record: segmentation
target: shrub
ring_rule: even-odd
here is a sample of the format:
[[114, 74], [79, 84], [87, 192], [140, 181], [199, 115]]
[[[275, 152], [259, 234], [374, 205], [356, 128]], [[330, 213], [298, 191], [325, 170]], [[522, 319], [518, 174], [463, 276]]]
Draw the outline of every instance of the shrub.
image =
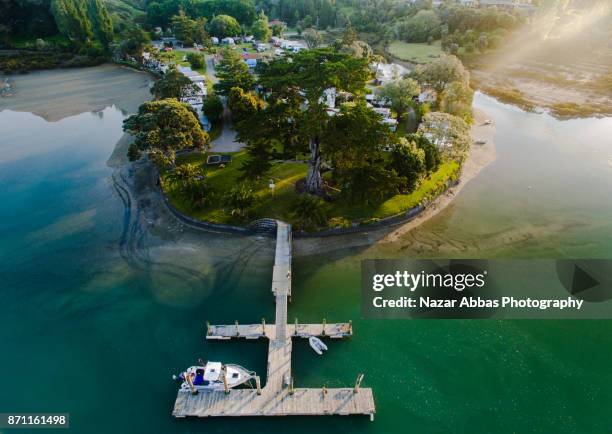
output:
[[200, 53], [190, 52], [189, 52], [186, 57], [188, 62], [190, 63], [192, 68], [196, 69], [200, 69], [204, 67], [205, 63], [205, 59], [204, 55]]

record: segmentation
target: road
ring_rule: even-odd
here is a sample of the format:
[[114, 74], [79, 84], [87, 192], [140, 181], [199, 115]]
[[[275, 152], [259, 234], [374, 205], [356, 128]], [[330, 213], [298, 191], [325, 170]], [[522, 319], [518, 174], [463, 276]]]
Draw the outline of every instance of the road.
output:
[[[223, 98], [224, 102], [223, 123], [223, 130], [220, 136], [211, 143], [211, 152], [236, 152], [243, 148], [245, 144], [240, 142], [236, 142], [236, 132], [233, 128], [231, 113], [227, 107], [225, 98]], [[213, 59], [213, 56], [206, 55], [206, 59], [207, 75], [213, 84], [217, 83], [218, 79], [216, 75], [216, 71]]]

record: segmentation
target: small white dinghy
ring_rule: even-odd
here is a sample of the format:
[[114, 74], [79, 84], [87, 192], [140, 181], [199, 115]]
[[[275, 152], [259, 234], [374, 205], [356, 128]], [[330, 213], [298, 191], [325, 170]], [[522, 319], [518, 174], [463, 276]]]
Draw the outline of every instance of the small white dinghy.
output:
[[314, 336], [310, 336], [312, 337], [309, 337], [309, 343], [311, 347], [318, 355], [322, 355], [324, 350], [325, 351], [328, 349], [326, 345], [318, 338]]

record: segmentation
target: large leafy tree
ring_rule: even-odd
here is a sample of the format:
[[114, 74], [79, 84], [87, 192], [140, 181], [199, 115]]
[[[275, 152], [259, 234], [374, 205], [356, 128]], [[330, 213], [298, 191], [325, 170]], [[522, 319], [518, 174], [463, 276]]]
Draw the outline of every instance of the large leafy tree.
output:
[[192, 95], [198, 90], [196, 85], [187, 77], [175, 69], [170, 69], [161, 79], [157, 80], [151, 89], [152, 94], [157, 98], [160, 99], [172, 98], [179, 99]]
[[324, 100], [323, 95], [327, 89], [334, 88], [339, 91], [361, 93], [369, 76], [366, 60], [352, 57], [329, 48], [321, 48], [297, 53], [284, 59], [276, 59], [260, 67], [260, 84], [268, 91], [273, 107], [279, 107], [275, 102], [287, 100], [295, 103], [285, 106], [290, 109], [303, 106], [303, 110], [293, 112], [292, 129], [297, 128], [299, 134], [309, 142], [310, 157], [306, 186], [308, 192], [318, 194], [323, 193], [323, 180], [321, 174], [321, 167], [323, 160], [321, 144], [329, 125], [330, 119]]
[[220, 38], [235, 36], [241, 34], [241, 29], [240, 25], [237, 20], [233, 17], [228, 15], [216, 15], [211, 21], [209, 27], [209, 32], [214, 36]]
[[254, 87], [255, 81], [246, 64], [235, 50], [227, 49], [222, 52], [222, 58], [216, 69], [216, 74], [219, 80], [214, 86], [215, 91], [221, 95], [228, 95], [230, 91], [233, 87], [238, 87], [244, 90], [249, 90]]
[[87, 6], [84, 0], [53, 0], [51, 4], [51, 10], [54, 16], [58, 28], [60, 32], [76, 43], [83, 44], [93, 39], [93, 31], [92, 24], [88, 16]]
[[424, 65], [419, 65], [414, 72], [414, 75], [422, 85], [431, 86], [440, 96], [444, 91], [446, 86], [455, 81], [460, 81], [465, 83], [469, 83], [469, 74], [461, 62], [457, 57], [450, 55], [442, 56], [442, 57]]
[[251, 32], [256, 39], [263, 41], [268, 41], [272, 35], [272, 31], [269, 25], [268, 18], [262, 11], [259, 15], [257, 20], [253, 24], [251, 28]]
[[205, 174], [201, 167], [194, 164], [184, 164], [177, 167], [166, 176], [167, 181], [180, 191], [183, 196], [188, 200], [190, 204], [195, 206], [202, 205], [206, 197], [207, 188]]
[[403, 178], [401, 188], [404, 193], [412, 192], [426, 172], [425, 151], [418, 147], [416, 143], [405, 138], [401, 138], [392, 151], [391, 166], [399, 176]]
[[154, 101], [146, 102], [140, 106], [138, 113], [124, 120], [123, 129], [134, 136], [135, 140], [130, 153], [131, 157], [137, 157], [140, 151], [148, 151], [154, 149], [158, 149], [164, 152], [195, 148], [203, 149], [207, 147], [210, 141], [208, 134], [202, 129], [196, 113], [188, 104], [179, 102], [175, 99], [165, 99]]
[[114, 34], [113, 23], [110, 15], [107, 10], [103, 0], [88, 0], [88, 16], [91, 21], [95, 37], [97, 38], [104, 47], [108, 47], [113, 40]]
[[[392, 144], [392, 134], [388, 127], [381, 123], [381, 116], [366, 106], [363, 101], [353, 106], [344, 106], [338, 115], [331, 118], [328, 128], [324, 136], [323, 149], [332, 167], [332, 176], [339, 186], [343, 195], [350, 199], [363, 200], [371, 193], [376, 200], [387, 193], [391, 193], [397, 191], [397, 182], [389, 184], [382, 194], [377, 183], [384, 182], [388, 183], [397, 176], [388, 169], [384, 153], [384, 149]], [[380, 179], [373, 179], [366, 183], [359, 177], [365, 173], [369, 173], [373, 178], [376, 174]]]
[[140, 57], [145, 46], [151, 42], [150, 39], [149, 34], [137, 26], [133, 26], [126, 29], [121, 35], [120, 49], [122, 53]]
[[237, 123], [248, 118], [263, 108], [263, 101], [252, 92], [245, 92], [241, 87], [233, 87], [230, 91], [228, 99], [228, 108], [231, 110], [233, 118]]
[[195, 43], [201, 44], [206, 42], [210, 39], [206, 31], [205, 32], [206, 19], [202, 18], [195, 20], [189, 18], [181, 8], [178, 14], [173, 16], [171, 19], [171, 26], [174, 32], [175, 36], [185, 44], [188, 45], [192, 45]]

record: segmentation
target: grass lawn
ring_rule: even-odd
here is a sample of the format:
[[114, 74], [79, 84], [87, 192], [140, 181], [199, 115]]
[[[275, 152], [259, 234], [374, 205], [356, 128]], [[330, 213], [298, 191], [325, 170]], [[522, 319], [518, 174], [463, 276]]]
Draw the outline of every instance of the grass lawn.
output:
[[401, 60], [417, 63], [427, 63], [432, 61], [443, 54], [440, 43], [440, 41], [436, 41], [430, 45], [426, 43], [408, 43], [396, 40], [392, 42], [388, 45], [387, 50], [391, 55]]
[[[442, 164], [436, 172], [422, 182], [416, 190], [406, 195], [399, 194], [380, 203], [367, 205], [361, 204], [348, 204], [338, 200], [328, 204], [328, 219], [356, 221], [373, 221], [405, 212], [416, 206], [424, 200], [433, 198], [445, 190], [447, 180], [458, 176], [459, 164], [453, 160]], [[173, 205], [182, 212], [203, 220], [220, 223], [241, 224], [246, 223], [227, 213], [222, 203], [225, 194], [240, 181], [241, 172], [239, 168], [247, 158], [246, 152], [242, 152], [232, 153], [233, 161], [225, 167], [209, 166], [205, 164], [207, 154], [191, 154], [177, 158], [177, 164], [193, 163], [205, 167], [208, 184], [213, 192], [213, 204], [203, 208], [195, 208], [183, 199], [181, 194], [166, 183], [164, 187]], [[308, 166], [304, 163], [283, 162], [274, 164], [268, 175], [259, 181], [250, 183], [258, 197], [257, 203], [251, 211], [247, 221], [265, 217], [277, 218], [295, 224], [297, 219], [293, 211], [300, 197], [295, 189], [295, 183], [306, 176]], [[268, 186], [270, 179], [274, 179], [276, 186], [273, 196]]]

